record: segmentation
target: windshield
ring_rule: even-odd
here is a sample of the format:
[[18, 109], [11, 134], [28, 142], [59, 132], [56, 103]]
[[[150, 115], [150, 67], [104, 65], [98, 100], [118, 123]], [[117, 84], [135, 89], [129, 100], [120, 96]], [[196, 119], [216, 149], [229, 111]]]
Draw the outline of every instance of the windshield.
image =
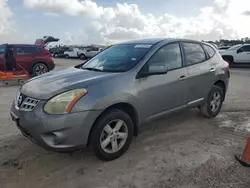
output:
[[81, 67], [84, 69], [95, 70], [97, 70], [105, 72], [124, 72], [129, 70], [133, 68], [144, 56], [151, 48], [152, 45], [144, 44], [121, 44], [119, 45], [114, 45], [100, 53], [91, 59], [85, 64]]
[[235, 50], [239, 48], [239, 47], [243, 45], [240, 44], [238, 45], [236, 45], [229, 48], [228, 50]]

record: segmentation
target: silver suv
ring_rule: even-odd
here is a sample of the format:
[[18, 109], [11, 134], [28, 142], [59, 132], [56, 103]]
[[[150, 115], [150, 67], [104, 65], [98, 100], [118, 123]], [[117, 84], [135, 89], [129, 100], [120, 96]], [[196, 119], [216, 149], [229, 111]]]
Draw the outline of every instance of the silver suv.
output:
[[122, 155], [129, 147], [133, 137], [138, 135], [139, 130], [144, 123], [166, 114], [182, 109], [198, 107], [207, 118], [215, 117], [219, 113], [227, 91], [230, 74], [228, 65], [214, 47], [206, 43], [191, 40], [163, 39], [145, 39], [113, 45], [83, 64], [63, 70], [48, 73], [31, 79], [20, 88], [11, 108], [11, 116], [22, 133], [41, 147], [56, 151], [68, 151], [80, 149], [91, 145], [97, 157], [103, 160], [112, 160]]

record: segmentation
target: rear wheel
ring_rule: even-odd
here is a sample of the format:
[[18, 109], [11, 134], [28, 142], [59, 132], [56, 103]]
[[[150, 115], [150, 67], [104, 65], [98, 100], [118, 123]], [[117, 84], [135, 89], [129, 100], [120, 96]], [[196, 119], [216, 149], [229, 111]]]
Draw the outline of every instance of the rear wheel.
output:
[[66, 59], [69, 59], [69, 55], [67, 53], [65, 56]]
[[47, 66], [43, 63], [38, 63], [34, 65], [33, 70], [33, 75], [36, 76], [46, 73], [49, 71]]
[[85, 60], [86, 58], [87, 57], [83, 54], [79, 54], [81, 55], [79, 56], [81, 60]]
[[207, 99], [207, 100], [204, 105], [200, 107], [201, 113], [206, 117], [211, 118], [216, 117], [219, 113], [221, 109], [223, 101], [224, 93], [222, 88], [216, 85], [214, 85], [211, 90]]
[[91, 135], [91, 144], [95, 154], [98, 158], [102, 160], [109, 161], [113, 160], [119, 157], [125, 153], [128, 149], [132, 140], [133, 136], [133, 132], [134, 128], [133, 123], [129, 115], [126, 113], [122, 111], [117, 109], [113, 109], [104, 114], [100, 119], [98, 119]]

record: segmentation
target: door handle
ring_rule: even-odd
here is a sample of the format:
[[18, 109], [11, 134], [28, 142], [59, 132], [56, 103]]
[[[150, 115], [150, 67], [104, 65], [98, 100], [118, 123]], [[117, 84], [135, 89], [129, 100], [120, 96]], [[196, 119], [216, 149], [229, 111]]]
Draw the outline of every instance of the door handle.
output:
[[215, 68], [211, 68], [210, 71], [210, 72], [214, 72], [215, 70]]
[[179, 79], [179, 81], [182, 81], [186, 79], [187, 77], [184, 75], [182, 75]]

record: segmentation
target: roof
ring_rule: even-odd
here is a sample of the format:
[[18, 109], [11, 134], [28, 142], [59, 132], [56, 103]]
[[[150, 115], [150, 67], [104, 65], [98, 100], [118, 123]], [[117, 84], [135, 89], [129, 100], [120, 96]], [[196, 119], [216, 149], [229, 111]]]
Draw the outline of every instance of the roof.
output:
[[38, 46], [40, 45], [30, 44], [9, 44], [7, 45], [18, 46]]
[[141, 39], [128, 41], [119, 43], [120, 44], [149, 44], [153, 45], [164, 40], [168, 40], [165, 38], [150, 38], [146, 39]]
[[163, 41], [169, 42], [176, 41], [191, 42], [199, 42], [203, 43], [201, 41], [189, 39], [177, 38], [149, 38], [145, 39], [142, 39], [129, 41], [118, 43], [119, 44], [148, 44], [153, 45]]

